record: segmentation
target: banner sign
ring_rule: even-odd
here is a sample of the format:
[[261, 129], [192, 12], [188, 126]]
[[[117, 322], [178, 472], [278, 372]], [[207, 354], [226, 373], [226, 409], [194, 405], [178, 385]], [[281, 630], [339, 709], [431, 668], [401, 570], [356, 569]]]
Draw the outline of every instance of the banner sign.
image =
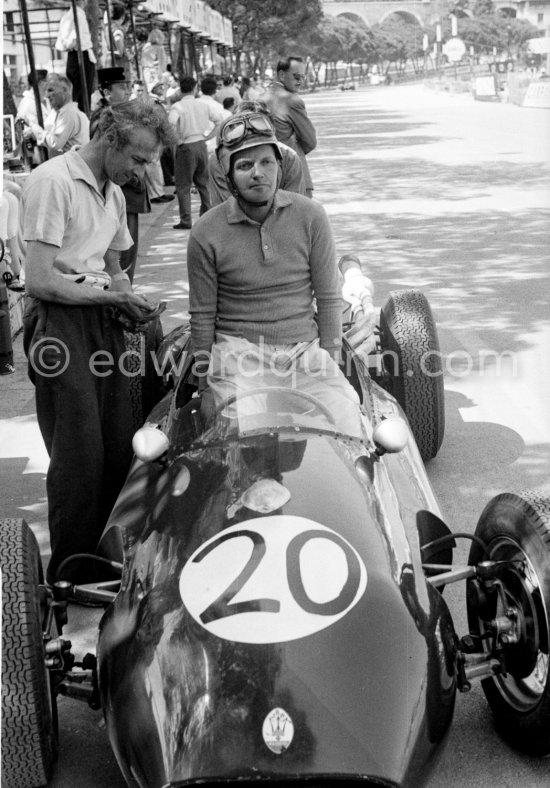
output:
[[224, 30], [224, 26], [222, 14], [218, 11], [210, 9], [210, 24], [211, 28], [212, 38], [215, 42], [221, 44], [225, 43]]
[[206, 6], [206, 2], [203, 0], [195, 0], [195, 15], [194, 24], [197, 28], [197, 32], [202, 36], [207, 37], [209, 36], [207, 15]]
[[550, 54], [550, 36], [545, 37], [535, 38], [527, 40], [528, 48], [532, 53], [539, 54]]
[[225, 45], [232, 48], [233, 46], [233, 34], [232, 23], [230, 19], [226, 17], [223, 17], [224, 31], [224, 41]]
[[192, 0], [179, 0], [179, 17], [178, 19], [179, 25], [185, 28], [191, 28], [192, 24], [191, 19], [191, 12]]
[[529, 84], [526, 95], [523, 101], [523, 107], [550, 108], [550, 81], [543, 81], [545, 80], [537, 82], [534, 81]]

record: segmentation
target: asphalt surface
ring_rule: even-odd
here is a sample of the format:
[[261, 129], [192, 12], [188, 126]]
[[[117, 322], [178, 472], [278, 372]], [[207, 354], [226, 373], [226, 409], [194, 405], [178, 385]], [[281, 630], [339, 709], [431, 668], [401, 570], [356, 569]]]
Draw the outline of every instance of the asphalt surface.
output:
[[[356, 253], [375, 284], [378, 303], [393, 289], [418, 287], [426, 293], [434, 311], [445, 361], [446, 436], [440, 453], [427, 470], [450, 528], [473, 531], [482, 508], [494, 493], [529, 488], [550, 494], [550, 312], [548, 305], [550, 266], [549, 111], [473, 101], [469, 95], [452, 96], [413, 86], [312, 94], [305, 99], [317, 128], [320, 146], [309, 158], [316, 192], [332, 220], [339, 254]], [[20, 335], [14, 342], [16, 373], [1, 378], [0, 463], [2, 474], [2, 517], [25, 517], [37, 535], [45, 562], [48, 556], [45, 485], [47, 459], [36, 423], [33, 388], [27, 379]], [[546, 788], [550, 783], [550, 761], [526, 758], [504, 745], [495, 732], [482, 692], [478, 686], [467, 696], [459, 696], [449, 741], [427, 785], [460, 788]], [[186, 318], [188, 304], [185, 249], [188, 233], [171, 229], [177, 220], [176, 202], [153, 206], [153, 213], [141, 218], [140, 254], [135, 286], [154, 301], [168, 301], [163, 323], [166, 332]], [[60, 700], [60, 758], [50, 788], [121, 788], [124, 784], [109, 746], [100, 715], [79, 702]], [[68, 633], [78, 654], [94, 650], [98, 612], [72, 607]], [[465, 632], [463, 589], [451, 589], [447, 598], [459, 633]], [[465, 561], [467, 549], [458, 550], [458, 561]]]

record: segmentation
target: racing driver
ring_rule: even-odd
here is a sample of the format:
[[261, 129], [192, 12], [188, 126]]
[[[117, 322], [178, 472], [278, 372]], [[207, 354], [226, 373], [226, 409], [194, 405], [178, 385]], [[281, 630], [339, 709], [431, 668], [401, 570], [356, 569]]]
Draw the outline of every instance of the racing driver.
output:
[[[216, 407], [233, 394], [267, 386], [294, 386], [318, 397], [338, 419], [341, 430], [358, 435], [358, 397], [339, 369], [342, 325], [340, 285], [333, 238], [327, 215], [320, 204], [302, 195], [279, 190], [281, 151], [267, 115], [249, 110], [229, 117], [220, 128], [216, 153], [233, 195], [198, 219], [190, 235], [187, 256], [190, 293], [191, 336], [200, 391], [208, 385]], [[203, 414], [209, 412], [203, 397]]]

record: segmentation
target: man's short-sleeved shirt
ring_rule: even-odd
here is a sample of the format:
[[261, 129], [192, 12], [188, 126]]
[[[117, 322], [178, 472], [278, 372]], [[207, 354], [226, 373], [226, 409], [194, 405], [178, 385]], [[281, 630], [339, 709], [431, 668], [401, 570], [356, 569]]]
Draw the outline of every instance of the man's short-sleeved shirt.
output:
[[76, 102], [69, 102], [58, 110], [51, 110], [44, 123], [45, 136], [38, 138], [39, 143], [47, 146], [50, 158], [57, 156], [69, 151], [74, 146], [84, 146], [89, 142], [90, 136], [89, 132], [90, 124], [86, 114], [80, 111]]
[[222, 117], [223, 110], [218, 104], [213, 108], [214, 101], [210, 102], [195, 98], [191, 95], [186, 95], [179, 101], [172, 105], [169, 114], [169, 120], [175, 126], [178, 137], [178, 144], [188, 144], [203, 140], [215, 123], [219, 122], [217, 118]]
[[132, 241], [126, 222], [126, 208], [123, 193], [119, 186], [107, 181], [104, 195], [99, 191], [93, 173], [78, 153], [72, 151], [42, 164], [33, 171], [24, 188], [23, 197], [23, 233], [25, 241], [40, 241], [58, 247], [54, 263], [55, 270], [61, 274], [92, 273], [105, 270], [104, 256], [108, 249], [122, 251], [131, 247]]

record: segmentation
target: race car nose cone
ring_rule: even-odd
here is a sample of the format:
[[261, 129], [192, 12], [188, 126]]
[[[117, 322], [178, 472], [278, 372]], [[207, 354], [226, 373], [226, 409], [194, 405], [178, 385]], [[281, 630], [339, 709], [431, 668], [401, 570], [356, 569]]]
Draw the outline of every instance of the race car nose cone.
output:
[[169, 438], [155, 425], [146, 424], [134, 434], [132, 442], [132, 447], [137, 458], [144, 462], [151, 462], [157, 459], [165, 453], [169, 447]]
[[392, 453], [396, 453], [403, 450], [408, 443], [409, 435], [409, 431], [407, 425], [403, 419], [397, 416], [392, 416], [382, 420], [378, 425], [373, 432], [373, 440], [382, 453], [387, 452]]

